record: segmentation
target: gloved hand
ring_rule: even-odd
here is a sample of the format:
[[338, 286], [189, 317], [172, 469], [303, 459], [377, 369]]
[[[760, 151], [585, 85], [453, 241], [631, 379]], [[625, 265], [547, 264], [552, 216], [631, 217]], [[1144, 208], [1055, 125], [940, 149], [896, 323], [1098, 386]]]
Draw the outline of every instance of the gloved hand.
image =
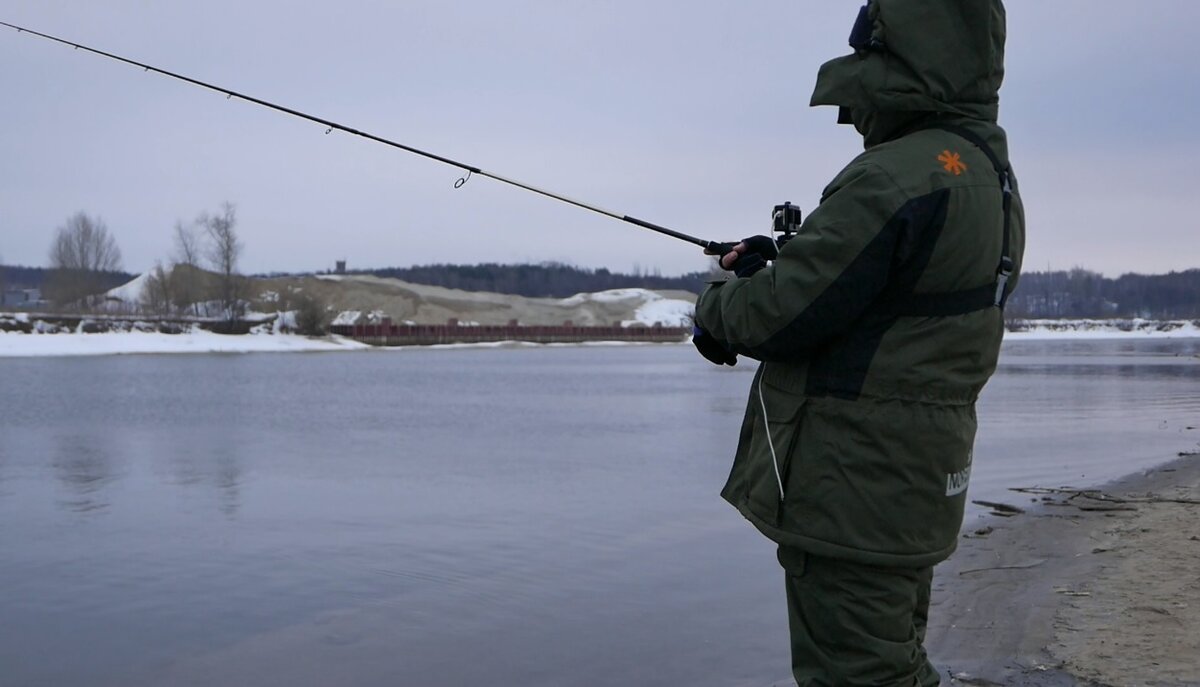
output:
[[748, 277], [767, 266], [768, 261], [776, 259], [778, 255], [778, 248], [774, 239], [764, 235], [757, 235], [744, 239], [733, 247], [733, 251], [724, 255], [720, 260], [721, 267], [734, 272], [737, 277], [742, 278]]
[[737, 361], [737, 356], [726, 348], [713, 337], [710, 333], [698, 326], [694, 325], [692, 342], [702, 356], [714, 364], [734, 366]]

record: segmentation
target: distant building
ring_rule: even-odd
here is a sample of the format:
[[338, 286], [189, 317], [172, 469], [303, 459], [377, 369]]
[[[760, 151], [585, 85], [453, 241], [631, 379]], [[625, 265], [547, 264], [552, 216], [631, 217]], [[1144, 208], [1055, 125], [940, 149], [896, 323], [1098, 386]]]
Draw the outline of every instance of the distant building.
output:
[[335, 264], [335, 273], [340, 275], [346, 273], [346, 260], [338, 260]]
[[5, 289], [0, 297], [0, 307], [26, 309], [30, 309], [38, 307], [44, 303], [39, 289], [33, 288], [27, 288], [23, 289]]

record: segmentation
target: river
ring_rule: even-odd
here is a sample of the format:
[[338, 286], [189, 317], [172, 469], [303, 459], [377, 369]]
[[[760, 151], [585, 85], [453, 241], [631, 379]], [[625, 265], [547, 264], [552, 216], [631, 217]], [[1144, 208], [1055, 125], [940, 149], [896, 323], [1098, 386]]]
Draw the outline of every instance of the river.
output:
[[[0, 685], [523, 685], [764, 685], [789, 677], [782, 579], [771, 545], [720, 498], [753, 368], [717, 369], [684, 345], [380, 351], [300, 354], [162, 355], [0, 360]], [[1200, 447], [1200, 339], [1012, 342], [1006, 343], [1000, 369], [982, 396], [971, 498], [1021, 502], [1008, 486], [1097, 484]], [[973, 507], [967, 525], [983, 515]]]

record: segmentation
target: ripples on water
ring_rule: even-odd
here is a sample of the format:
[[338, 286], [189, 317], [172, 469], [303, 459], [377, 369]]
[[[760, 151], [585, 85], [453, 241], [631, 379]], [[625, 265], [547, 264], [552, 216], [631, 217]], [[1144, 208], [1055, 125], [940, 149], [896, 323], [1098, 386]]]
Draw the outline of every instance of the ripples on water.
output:
[[[0, 685], [258, 684], [439, 685], [765, 684], [787, 678], [787, 639], [781, 580], [770, 546], [717, 497], [728, 468], [753, 367], [719, 370], [698, 360], [685, 346], [222, 356], [154, 356], [0, 361], [0, 681]], [[1097, 483], [1168, 459], [1200, 442], [1199, 340], [1124, 342], [1016, 342], [1006, 345], [1001, 369], [982, 397], [972, 498], [1011, 499], [1007, 486]]]

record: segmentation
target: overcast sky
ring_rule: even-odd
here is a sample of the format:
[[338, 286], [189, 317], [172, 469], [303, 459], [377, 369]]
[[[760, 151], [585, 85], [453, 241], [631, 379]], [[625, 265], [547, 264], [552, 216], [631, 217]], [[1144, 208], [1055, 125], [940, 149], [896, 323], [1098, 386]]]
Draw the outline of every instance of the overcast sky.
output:
[[[729, 239], [768, 231], [771, 206], [788, 199], [809, 211], [832, 176], [862, 148], [853, 128], [836, 126], [833, 109], [807, 107], [818, 65], [843, 53], [858, 3], [777, 1], [361, 1], [314, 3], [255, 0], [191, 2], [9, 0], [0, 18], [270, 100], [704, 238]], [[455, 191], [453, 168], [294, 118], [0, 27], [0, 78], [4, 114], [0, 134], [0, 262], [44, 266], [52, 232], [77, 210], [102, 217], [119, 242], [127, 271], [141, 271], [170, 256], [172, 226], [231, 201], [238, 208], [246, 272], [325, 270], [344, 257], [352, 268], [455, 262], [555, 261], [626, 271], [636, 266], [675, 275], [707, 266], [694, 246], [479, 177]], [[1086, 267], [1111, 275], [1200, 268], [1196, 215], [1200, 99], [1200, 4], [1184, 0], [1124, 2], [1009, 0], [1007, 74], [1001, 94], [1001, 123], [1007, 130], [1028, 216], [1027, 269]]]

